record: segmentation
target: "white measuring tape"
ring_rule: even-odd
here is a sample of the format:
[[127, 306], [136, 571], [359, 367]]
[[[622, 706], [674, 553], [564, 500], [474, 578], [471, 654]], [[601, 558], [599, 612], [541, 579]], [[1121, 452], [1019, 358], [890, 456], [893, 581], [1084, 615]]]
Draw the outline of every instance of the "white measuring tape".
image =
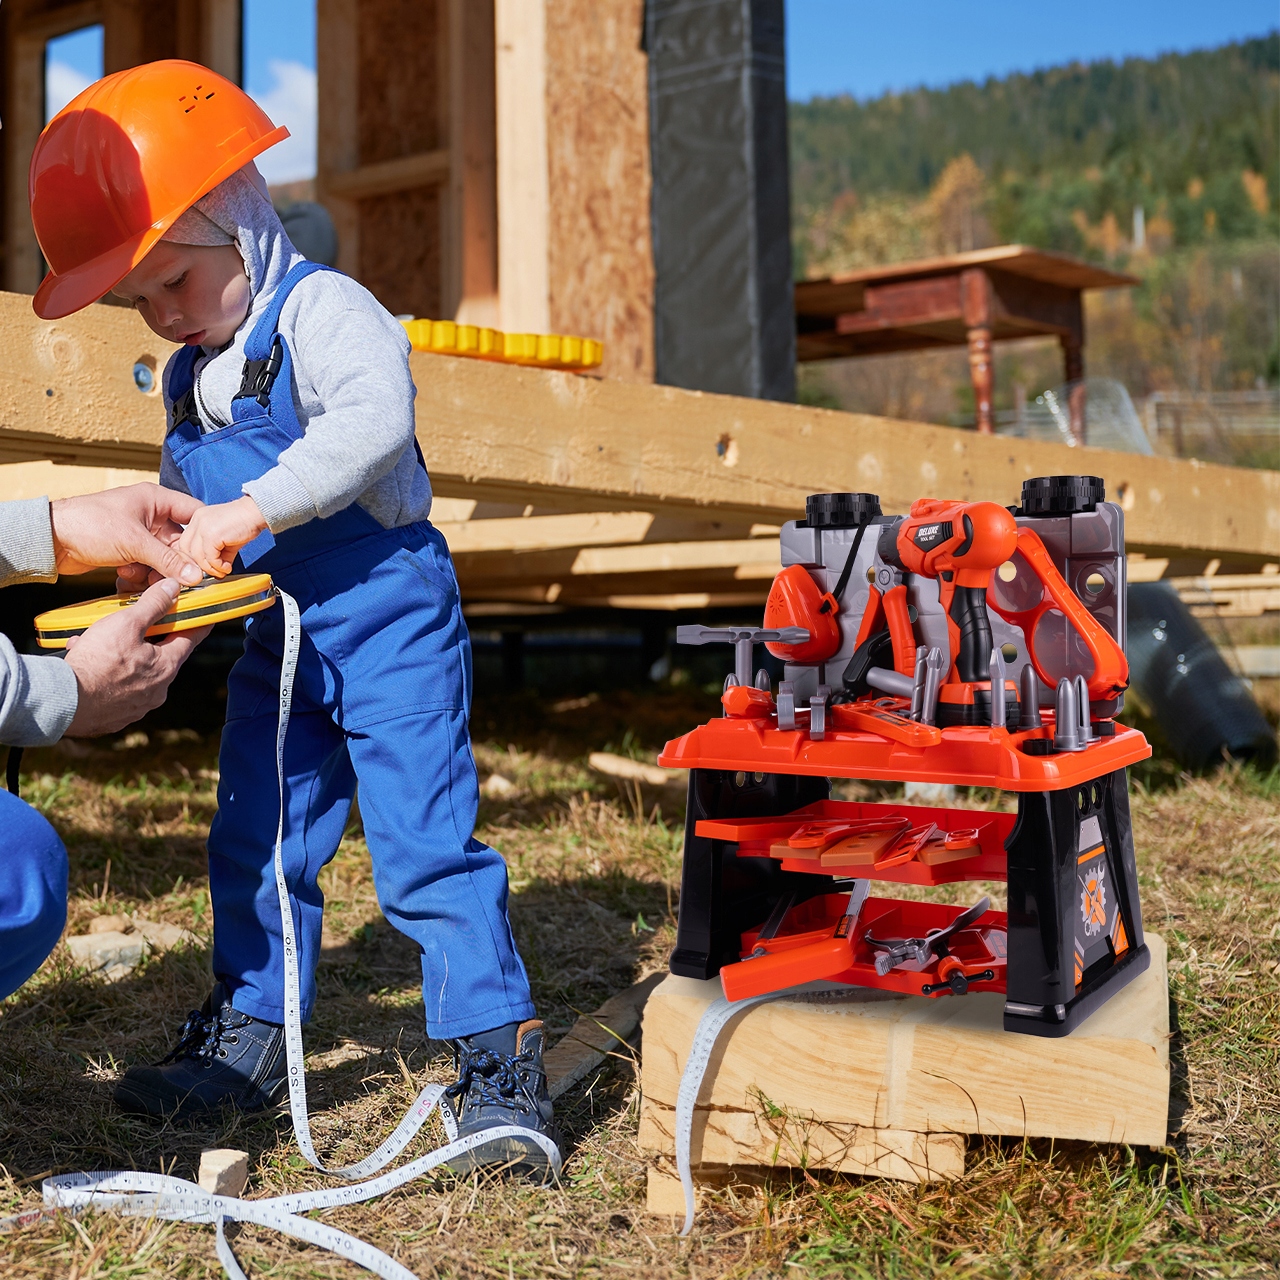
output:
[[[313, 1210], [367, 1201], [414, 1180], [480, 1145], [510, 1137], [533, 1142], [546, 1154], [553, 1176], [558, 1177], [562, 1158], [556, 1143], [546, 1135], [519, 1125], [494, 1126], [459, 1140], [452, 1110], [441, 1103], [446, 1085], [427, 1085], [391, 1135], [372, 1154], [355, 1164], [330, 1169], [315, 1154], [309, 1123], [304, 1069], [297, 942], [282, 852], [286, 807], [284, 750], [301, 639], [300, 615], [295, 599], [277, 588], [285, 620], [276, 753], [280, 808], [274, 852], [274, 870], [281, 917], [284, 958], [284, 1026], [290, 1111], [299, 1148], [313, 1168], [349, 1180], [352, 1184], [319, 1191], [254, 1200], [213, 1195], [185, 1179], [133, 1171], [61, 1174], [42, 1181], [45, 1209], [0, 1220], [0, 1231], [15, 1229], [56, 1210], [110, 1209], [125, 1215], [216, 1225], [217, 1254], [230, 1280], [248, 1280], [226, 1240], [226, 1220], [258, 1224], [325, 1248], [389, 1280], [417, 1280], [414, 1274], [380, 1250], [336, 1228], [297, 1215]], [[401, 1152], [437, 1108], [450, 1142], [401, 1167], [366, 1182], [355, 1182], [383, 1168]]]
[[695, 1212], [695, 1195], [691, 1167], [692, 1122], [696, 1103], [715, 1045], [727, 1024], [740, 1013], [756, 1005], [794, 995], [794, 990], [788, 989], [730, 1002], [722, 995], [713, 1000], [700, 1019], [681, 1078], [677, 1096], [675, 1140], [677, 1167], [684, 1195], [686, 1215], [681, 1235], [688, 1236], [692, 1228]]

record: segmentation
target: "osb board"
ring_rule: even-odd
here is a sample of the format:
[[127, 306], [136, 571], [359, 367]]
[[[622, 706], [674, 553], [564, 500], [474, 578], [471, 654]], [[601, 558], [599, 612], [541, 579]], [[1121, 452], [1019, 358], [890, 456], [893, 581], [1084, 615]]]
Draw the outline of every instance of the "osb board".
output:
[[359, 201], [359, 279], [392, 314], [439, 315], [441, 291], [440, 189], [420, 187]]
[[[436, 149], [447, 143], [442, 136], [439, 46], [441, 26], [438, 15], [442, 0], [358, 0], [358, 118], [359, 164], [363, 166]], [[433, 224], [429, 234], [438, 234]]]
[[605, 342], [604, 376], [626, 380], [653, 381], [653, 268], [650, 237], [650, 181], [646, 57], [640, 49], [644, 0], [556, 0], [546, 6], [546, 102], [550, 206], [549, 229], [549, 283], [551, 330], [595, 337]]
[[[859, 1126], [925, 1132], [981, 1133], [1161, 1145], [1166, 1137], [1169, 1086], [1167, 952], [1162, 938], [1148, 933], [1152, 965], [1069, 1036], [1054, 1040], [1003, 1031], [1003, 996], [991, 993], [934, 999], [835, 989], [812, 1003], [784, 1000], [751, 1008], [726, 1030], [711, 1061], [698, 1102], [701, 1113], [756, 1114], [764, 1105], [834, 1126]], [[643, 1091], [647, 1106], [674, 1107], [681, 1072], [699, 1017], [721, 988], [718, 979], [702, 982], [672, 976], [655, 991], [646, 1008], [643, 1030]], [[695, 1128], [695, 1157], [711, 1160], [719, 1157], [700, 1153]]]

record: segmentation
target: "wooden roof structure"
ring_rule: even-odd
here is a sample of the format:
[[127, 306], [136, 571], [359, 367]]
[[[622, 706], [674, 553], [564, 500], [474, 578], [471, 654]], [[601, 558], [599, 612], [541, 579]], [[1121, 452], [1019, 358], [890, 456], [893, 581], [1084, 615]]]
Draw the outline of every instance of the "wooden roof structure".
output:
[[1126, 287], [1139, 283], [1136, 277], [1108, 270], [1069, 256], [1014, 244], [934, 258], [857, 270], [796, 284], [797, 359], [804, 361], [882, 354], [947, 346], [968, 346], [980, 433], [994, 432], [991, 402], [994, 381], [991, 348], [992, 341], [1044, 336], [1057, 337], [1063, 346], [1066, 380], [1082, 378], [1084, 333], [1082, 295], [1084, 289]]

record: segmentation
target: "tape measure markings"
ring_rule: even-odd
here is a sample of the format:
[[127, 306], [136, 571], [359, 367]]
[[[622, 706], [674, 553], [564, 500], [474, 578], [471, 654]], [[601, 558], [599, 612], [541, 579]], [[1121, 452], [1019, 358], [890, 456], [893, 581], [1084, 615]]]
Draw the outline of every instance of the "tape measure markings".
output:
[[[284, 752], [301, 641], [300, 613], [294, 597], [275, 587], [284, 613], [284, 644], [281, 664], [276, 759], [280, 804], [273, 860], [284, 952], [284, 1031], [290, 1110], [299, 1149], [314, 1169], [349, 1180], [348, 1185], [255, 1200], [211, 1195], [192, 1182], [170, 1176], [133, 1171], [59, 1174], [42, 1181], [45, 1211], [28, 1211], [0, 1220], [0, 1232], [16, 1229], [56, 1210], [109, 1209], [127, 1215], [215, 1225], [217, 1256], [231, 1280], [248, 1280], [225, 1237], [226, 1220], [248, 1222], [274, 1229], [342, 1256], [388, 1280], [417, 1280], [414, 1274], [375, 1247], [332, 1226], [297, 1216], [311, 1210], [363, 1202], [381, 1196], [484, 1144], [509, 1137], [534, 1142], [545, 1154], [554, 1178], [559, 1175], [563, 1157], [551, 1137], [520, 1125], [495, 1126], [459, 1139], [454, 1114], [443, 1102], [446, 1085], [427, 1084], [390, 1136], [370, 1155], [351, 1165], [329, 1169], [315, 1154], [308, 1117], [302, 1041], [298, 952], [291, 900], [283, 863], [283, 841], [287, 799], [284, 768]], [[450, 1140], [445, 1145], [376, 1178], [358, 1182], [393, 1161], [437, 1110]]]

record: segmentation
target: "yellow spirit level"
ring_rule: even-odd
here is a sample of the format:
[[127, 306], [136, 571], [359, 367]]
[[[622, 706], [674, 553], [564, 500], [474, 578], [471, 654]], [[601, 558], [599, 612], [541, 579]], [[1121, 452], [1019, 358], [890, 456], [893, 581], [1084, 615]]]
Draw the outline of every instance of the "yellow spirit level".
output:
[[[172, 610], [147, 630], [147, 637], [162, 636], [237, 618], [271, 607], [277, 597], [271, 578], [268, 574], [237, 574], [220, 580], [208, 579], [197, 585], [183, 588]], [[54, 609], [37, 616], [34, 621], [37, 642], [42, 649], [65, 649], [69, 639], [78, 636], [94, 623], [136, 603], [140, 595], [122, 593]]]

